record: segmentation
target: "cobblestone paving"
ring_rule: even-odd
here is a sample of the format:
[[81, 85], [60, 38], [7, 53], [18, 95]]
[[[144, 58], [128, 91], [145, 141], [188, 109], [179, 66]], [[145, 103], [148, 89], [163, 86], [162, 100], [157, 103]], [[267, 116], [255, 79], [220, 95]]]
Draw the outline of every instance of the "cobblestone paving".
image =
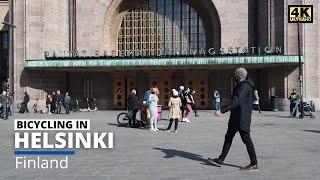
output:
[[[256, 149], [259, 165], [259, 172], [239, 172], [239, 167], [249, 164], [249, 158], [245, 146], [237, 133], [224, 166], [220, 168], [208, 164], [205, 158], [218, 156], [221, 151], [226, 130], [229, 114], [225, 114], [222, 118], [218, 119], [214, 117], [213, 111], [200, 111], [200, 117], [192, 117], [191, 123], [179, 123], [179, 133], [170, 133], [162, 131], [150, 132], [145, 129], [134, 129], [117, 126], [116, 116], [120, 111], [99, 111], [97, 112], [89, 112], [73, 113], [69, 115], [42, 115], [30, 113], [26, 115], [16, 114], [7, 121], [0, 120], [0, 178], [7, 179], [107, 179], [161, 179], [165, 180], [176, 179], [195, 179], [199, 180], [206, 179], [264, 179], [268, 180], [277, 179], [307, 180], [312, 179], [320, 179], [320, 117], [320, 113], [316, 113], [316, 119], [304, 118], [306, 119], [288, 118], [288, 112], [264, 112], [263, 116], [256, 113], [253, 114], [251, 135]], [[106, 131], [114, 133], [114, 150], [88, 150], [82, 149], [76, 150], [76, 155], [69, 157], [69, 168], [65, 170], [21, 169], [15, 169], [14, 143], [13, 118], [87, 118], [91, 119], [91, 131]], [[160, 122], [160, 128], [165, 128], [169, 121], [165, 119]], [[167, 117], [167, 112], [164, 112], [163, 117]]]

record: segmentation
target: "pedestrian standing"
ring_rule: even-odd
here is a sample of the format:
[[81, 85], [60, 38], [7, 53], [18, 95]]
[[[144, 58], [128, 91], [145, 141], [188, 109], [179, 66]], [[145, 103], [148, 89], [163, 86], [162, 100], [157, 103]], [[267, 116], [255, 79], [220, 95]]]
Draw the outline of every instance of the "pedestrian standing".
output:
[[37, 97], [36, 100], [34, 104], [33, 105], [33, 111], [34, 113], [38, 113], [39, 111], [39, 106], [38, 102], [39, 104], [39, 100]]
[[258, 110], [259, 114], [261, 113], [260, 108], [260, 104], [259, 106], [260, 102], [260, 98], [258, 94], [258, 91], [256, 90], [254, 91], [253, 102], [253, 108], [254, 110]]
[[146, 113], [145, 111], [145, 118], [144, 116], [147, 126], [147, 127], [151, 127], [150, 126], [151, 113], [149, 108], [150, 104], [150, 100], [151, 90], [153, 88], [151, 88], [147, 91], [146, 92], [144, 96], [143, 102]]
[[192, 114], [192, 103], [193, 105], [192, 96], [190, 90], [190, 88], [189, 88], [185, 90], [184, 95], [185, 106], [186, 110], [184, 118], [183, 117], [182, 121], [188, 123], [192, 122], [190, 120], [190, 118]]
[[196, 91], [193, 89], [189, 90], [191, 91], [192, 104], [192, 108], [194, 112], [196, 117], [200, 117], [199, 116], [197, 112], [196, 99]]
[[221, 111], [216, 111], [215, 114], [218, 118], [219, 117], [226, 112], [231, 111], [230, 117], [228, 125], [228, 129], [226, 134], [222, 152], [219, 158], [214, 159], [208, 158], [208, 160], [218, 166], [222, 166], [223, 163], [228, 153], [232, 143], [232, 141], [236, 133], [239, 131], [242, 140], [246, 146], [251, 162], [248, 166], [247, 166], [239, 170], [252, 171], [257, 170], [258, 168], [256, 155], [253, 143], [250, 136], [250, 132], [252, 109], [252, 97], [253, 83], [251, 79], [247, 75], [247, 70], [244, 68], [237, 68], [234, 73], [234, 77], [237, 83], [236, 87], [233, 91], [232, 102], [226, 106], [222, 107]]
[[172, 91], [173, 96], [170, 99], [168, 104], [169, 110], [169, 116], [170, 122], [168, 128], [166, 129], [169, 133], [174, 120], [175, 124], [174, 132], [178, 132], [177, 127], [178, 129], [178, 122], [181, 117], [181, 112], [180, 107], [181, 109], [182, 104], [181, 100], [178, 95], [178, 90], [177, 92], [174, 88]]
[[23, 103], [25, 104], [25, 112], [28, 113], [29, 113], [28, 106], [29, 100], [30, 102], [30, 97], [28, 93], [26, 91], [23, 99]]
[[185, 105], [184, 92], [184, 88], [185, 90], [184, 86], [180, 86], [179, 89], [178, 96], [179, 96], [182, 103], [182, 106], [180, 107], [181, 113], [181, 119], [182, 117], [181, 121], [183, 122], [184, 118], [184, 110], [186, 103]]
[[14, 100], [12, 95], [10, 93], [8, 96], [9, 100], [8, 113], [8, 115], [12, 115], [13, 113], [13, 100]]
[[288, 99], [290, 100], [290, 117], [296, 117], [298, 107], [300, 103], [300, 94], [298, 94], [296, 89], [294, 88], [292, 91], [292, 92]]
[[157, 95], [156, 94], [156, 89], [154, 88], [152, 88], [150, 97], [149, 98], [150, 103], [149, 108], [149, 109], [151, 113], [151, 117], [150, 124], [151, 126], [150, 131], [158, 131], [157, 122], [158, 111], [157, 107], [158, 103], [159, 100]]
[[56, 101], [57, 107], [57, 113], [60, 114], [61, 114], [61, 110], [64, 99], [64, 96], [61, 94], [60, 90], [57, 90], [57, 103]]
[[51, 110], [52, 98], [50, 94], [47, 95], [46, 104], [46, 113], [51, 114]]
[[53, 91], [51, 97], [52, 98], [51, 105], [51, 113], [56, 113], [57, 97], [56, 93]]
[[221, 109], [221, 103], [220, 105], [221, 101], [221, 97], [218, 91], [216, 90], [214, 93], [215, 105], [215, 109], [218, 111], [222, 110]]
[[8, 119], [8, 114], [9, 102], [9, 98], [6, 92], [7, 91], [3, 91], [1, 95], [0, 96], [1, 115], [1, 118], [5, 120]]
[[129, 126], [132, 127], [136, 127], [136, 115], [139, 110], [139, 99], [137, 95], [135, 94], [137, 93], [135, 89], [132, 89], [131, 93], [128, 98], [127, 100], [128, 106], [128, 110], [130, 115], [129, 120]]
[[69, 114], [70, 110], [70, 106], [71, 98], [69, 94], [69, 92], [66, 92], [64, 99], [64, 103], [66, 114]]

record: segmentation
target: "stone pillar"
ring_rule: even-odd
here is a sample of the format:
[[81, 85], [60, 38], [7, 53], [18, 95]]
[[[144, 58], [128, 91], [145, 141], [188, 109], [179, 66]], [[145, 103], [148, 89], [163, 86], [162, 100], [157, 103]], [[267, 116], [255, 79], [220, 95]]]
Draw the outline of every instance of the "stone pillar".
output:
[[319, 73], [320, 65], [320, 55], [319, 51], [320, 35], [319, 29], [320, 9], [319, 10], [320, 4], [318, 0], [305, 0], [305, 4], [313, 4], [313, 14], [314, 18], [313, 23], [307, 24], [301, 24], [302, 34], [302, 49], [305, 62], [304, 63], [304, 97], [305, 97], [304, 101], [314, 101], [316, 105], [317, 110], [320, 110], [320, 71]]
[[148, 82], [149, 78], [149, 73], [145, 72], [138, 72], [136, 76], [137, 84], [137, 93], [139, 97], [141, 102], [143, 101], [144, 95], [147, 90], [150, 89]]
[[104, 75], [106, 75], [106, 79], [105, 84], [106, 82], [106, 104], [107, 104], [106, 108], [108, 109], [112, 109], [113, 107], [113, 102], [114, 86], [113, 88], [114, 84], [114, 80], [112, 74], [109, 72], [108, 72]]
[[210, 71], [208, 74], [208, 99], [209, 97], [208, 102], [209, 109], [213, 109], [215, 107], [214, 104], [215, 103], [213, 94], [215, 90], [216, 85], [215, 84], [215, 80], [216, 72], [214, 71]]

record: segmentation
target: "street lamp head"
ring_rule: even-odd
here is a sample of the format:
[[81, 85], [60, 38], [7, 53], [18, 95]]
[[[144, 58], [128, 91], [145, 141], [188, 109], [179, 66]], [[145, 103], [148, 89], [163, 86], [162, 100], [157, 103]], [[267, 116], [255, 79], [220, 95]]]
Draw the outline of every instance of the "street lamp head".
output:
[[16, 28], [17, 27], [13, 24], [8, 23], [10, 22], [2, 22], [2, 24], [10, 27]]

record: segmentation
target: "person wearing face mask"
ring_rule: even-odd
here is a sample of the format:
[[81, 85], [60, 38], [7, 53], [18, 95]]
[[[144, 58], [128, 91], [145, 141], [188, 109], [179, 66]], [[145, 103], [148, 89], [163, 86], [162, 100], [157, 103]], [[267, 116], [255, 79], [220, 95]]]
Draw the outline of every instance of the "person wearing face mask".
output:
[[246, 146], [251, 162], [248, 166], [242, 168], [239, 170], [248, 171], [253, 171], [258, 170], [257, 159], [254, 146], [250, 136], [250, 132], [252, 109], [252, 93], [254, 85], [252, 81], [247, 75], [247, 70], [244, 68], [237, 68], [234, 73], [234, 77], [237, 83], [236, 87], [233, 91], [233, 94], [231, 103], [225, 106], [219, 112], [219, 110], [215, 112], [215, 116], [219, 117], [226, 112], [231, 111], [228, 125], [228, 129], [226, 134], [222, 152], [218, 158], [214, 159], [208, 158], [209, 162], [210, 162], [220, 167], [222, 166], [231, 146], [233, 139], [236, 133], [239, 132], [243, 142]]
[[151, 114], [150, 125], [150, 131], [157, 131], [159, 130], [157, 126], [158, 109], [157, 107], [159, 99], [156, 93], [157, 93], [157, 89], [153, 88], [151, 90], [151, 95], [150, 93], [149, 100], [150, 104], [149, 105], [149, 109]]
[[180, 106], [181, 108], [182, 104], [181, 100], [178, 95], [178, 90], [177, 92], [174, 88], [172, 91], [173, 93], [173, 95], [170, 99], [168, 104], [169, 110], [169, 116], [170, 122], [168, 128], [166, 129], [169, 133], [171, 128], [174, 120], [175, 122], [175, 127], [174, 132], [178, 132], [177, 128], [178, 126], [178, 122], [181, 117], [181, 111]]

